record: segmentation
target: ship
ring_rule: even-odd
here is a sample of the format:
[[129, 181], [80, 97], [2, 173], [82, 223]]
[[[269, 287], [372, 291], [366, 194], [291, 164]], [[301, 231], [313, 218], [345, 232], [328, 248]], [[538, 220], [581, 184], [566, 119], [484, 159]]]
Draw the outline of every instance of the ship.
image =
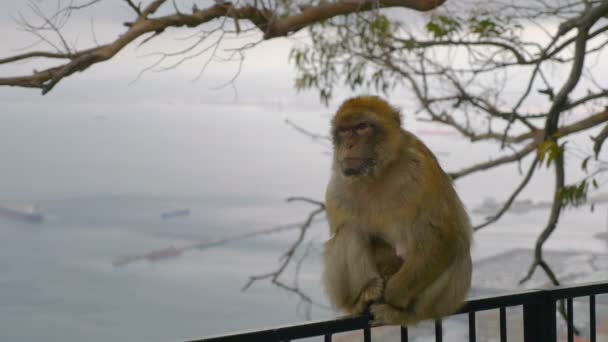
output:
[[19, 221], [33, 223], [39, 223], [43, 220], [44, 216], [38, 209], [36, 206], [12, 206], [4, 205], [0, 204], [0, 218], [5, 218], [14, 220]]
[[190, 215], [190, 210], [188, 209], [178, 209], [176, 210], [168, 211], [161, 214], [161, 218], [166, 220], [169, 219], [188, 216]]
[[123, 256], [116, 258], [112, 261], [112, 265], [116, 267], [121, 267], [133, 262], [145, 259], [151, 262], [167, 259], [174, 258], [180, 256], [188, 248], [177, 248], [173, 246], [157, 250], [141, 255], [129, 255]]

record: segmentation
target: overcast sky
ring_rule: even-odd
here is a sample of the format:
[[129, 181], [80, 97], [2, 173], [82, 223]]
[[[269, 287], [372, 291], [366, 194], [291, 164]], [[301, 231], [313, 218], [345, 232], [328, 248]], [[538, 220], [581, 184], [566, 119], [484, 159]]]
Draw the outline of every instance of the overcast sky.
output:
[[[4, 88], [0, 89], [0, 101], [53, 104], [82, 102], [91, 103], [119, 103], [156, 102], [182, 104], [220, 103], [275, 103], [279, 101], [285, 104], [320, 107], [316, 92], [310, 91], [297, 94], [293, 88], [295, 69], [288, 63], [288, 54], [295, 41], [303, 39], [305, 31], [288, 40], [281, 38], [263, 42], [258, 46], [247, 51], [241, 74], [234, 83], [235, 87], [216, 88], [230, 80], [238, 70], [238, 63], [220, 62], [211, 63], [200, 78], [195, 81], [207, 60], [203, 57], [193, 59], [172, 70], [159, 73], [149, 72], [138, 79], [139, 73], [157, 60], [149, 54], [160, 51], [169, 52], [185, 47], [191, 41], [180, 39], [199, 30], [180, 28], [170, 30], [139, 49], [135, 43], [128, 46], [110, 61], [97, 64], [81, 74], [73, 75], [65, 79], [45, 97], [40, 97], [40, 91], [35, 89], [14, 89]], [[114, 40], [125, 29], [122, 23], [132, 19], [132, 11], [120, 0], [107, 0], [88, 8], [74, 12], [68, 23], [62, 30], [67, 41], [79, 48], [85, 48]], [[36, 37], [29, 33], [19, 30], [15, 20], [21, 15], [35, 23], [40, 21], [28, 6], [28, 1], [4, 1], [0, 16], [0, 56], [9, 56], [25, 50], [20, 50], [37, 41]], [[42, 69], [45, 65], [40, 59], [28, 62], [0, 66], [0, 76], [28, 74], [35, 68]], [[404, 9], [393, 9], [398, 15], [412, 18], [408, 22], [425, 19], [428, 15]], [[53, 13], [57, 0], [34, 0], [46, 13]], [[527, 37], [535, 36], [541, 39], [546, 36], [539, 27], [530, 27], [526, 33]], [[260, 36], [244, 40], [226, 41], [228, 45], [223, 47], [236, 47], [255, 40]], [[191, 9], [192, 0], [175, 1], [182, 10], [187, 11]], [[594, 69], [599, 73], [605, 72], [608, 68], [596, 59], [590, 59], [589, 63], [600, 64]], [[159, 14], [174, 10], [169, 2], [160, 9]], [[558, 75], [566, 70], [561, 66], [550, 72]], [[34, 48], [48, 50], [48, 46], [40, 44]], [[49, 35], [54, 42], [58, 42], [57, 36]], [[206, 3], [197, 1], [200, 8]]]
[[[146, 47], [137, 49], [136, 44], [127, 47], [110, 61], [98, 64], [80, 74], [73, 75], [65, 79], [46, 96], [40, 96], [40, 90], [1, 88], [0, 99], [5, 105], [25, 102], [31, 105], [41, 103], [47, 106], [79, 103], [109, 103], [125, 104], [159, 102], [168, 104], [233, 103], [275, 103], [279, 101], [286, 103], [296, 102], [302, 105], [318, 104], [317, 93], [310, 92], [297, 95], [293, 87], [294, 68], [288, 64], [288, 55], [292, 42], [284, 39], [272, 40], [248, 51], [241, 73], [232, 86], [216, 89], [229, 81], [238, 70], [238, 63], [216, 62], [209, 65], [202, 77], [195, 80], [207, 59], [198, 58], [175, 69], [160, 73], [150, 72], [145, 74], [135, 82], [140, 71], [155, 62], [155, 57], [144, 57], [151, 52], [176, 50], [185, 43], [174, 40], [193, 32], [180, 29], [158, 38]], [[76, 13], [63, 31], [67, 39], [82, 48], [93, 45], [93, 29], [98, 43], [108, 42], [124, 30], [122, 23], [130, 18], [129, 8], [115, 1], [106, 1], [106, 3], [94, 7], [96, 11], [88, 10]], [[20, 12], [34, 19], [25, 2], [3, 2], [3, 10], [0, 14], [0, 57], [19, 53], [22, 49], [37, 40], [33, 35], [18, 30], [14, 19]], [[42, 68], [39, 60], [26, 63], [0, 66], [0, 76], [27, 74], [34, 68]], [[55, 1], [40, 1], [41, 5], [52, 5]]]

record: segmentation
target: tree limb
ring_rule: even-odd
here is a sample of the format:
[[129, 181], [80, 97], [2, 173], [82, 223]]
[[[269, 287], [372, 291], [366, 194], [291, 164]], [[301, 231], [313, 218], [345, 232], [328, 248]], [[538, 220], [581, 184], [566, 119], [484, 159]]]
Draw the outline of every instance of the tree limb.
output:
[[[119, 267], [125, 266], [131, 263], [143, 260], [154, 261], [158, 261], [167, 258], [173, 258], [191, 250], [198, 250], [200, 251], [220, 246], [234, 242], [253, 238], [264, 235], [269, 235], [299, 229], [301, 229], [302, 222], [294, 223], [284, 224], [269, 228], [262, 229], [215, 239], [200, 241], [176, 247], [172, 246], [139, 254], [131, 254], [119, 256], [112, 260], [112, 266]], [[318, 222], [315, 219], [313, 223]]]
[[604, 142], [608, 137], [608, 124], [604, 126], [604, 127], [598, 135], [594, 137], [591, 138], [594, 142], [593, 150], [595, 154], [596, 159], [598, 158], [599, 154], [600, 151]]
[[440, 5], [446, 0], [344, 0], [307, 7], [298, 13], [284, 16], [266, 8], [258, 8], [251, 5], [236, 6], [229, 2], [218, 2], [204, 9], [195, 8], [191, 14], [176, 13], [154, 18], [150, 18], [167, 0], [155, 0], [142, 9], [136, 20], [125, 24], [129, 28], [114, 41], [97, 47], [77, 51], [60, 53], [38, 52], [13, 56], [0, 60], [0, 65], [36, 57], [60, 58], [69, 60], [64, 64], [39, 71], [34, 71], [31, 75], [0, 78], [0, 86], [13, 86], [35, 88], [41, 88], [43, 94], [48, 93], [58, 82], [76, 72], [83, 71], [93, 65], [110, 59], [130, 43], [146, 34], [153, 32], [157, 33], [171, 27], [195, 27], [223, 17], [248, 20], [264, 33], [263, 39], [270, 39], [289, 35], [305, 27], [336, 16], [365, 11], [380, 7], [400, 7], [409, 8], [420, 11], [428, 11]]
[[[473, 173], [490, 169], [502, 165], [518, 161], [529, 154], [540, 144], [544, 130], [537, 130], [539, 131], [530, 132], [506, 139], [509, 142], [515, 143], [531, 139], [535, 139], [523, 148], [513, 154], [485, 162], [478, 163], [458, 171], [447, 173], [453, 179], [457, 179], [469, 175]], [[554, 134], [559, 137], [563, 137], [595, 127], [599, 124], [608, 121], [608, 110], [587, 117], [569, 125], [562, 126]], [[605, 128], [606, 137], [602, 138], [601, 132], [597, 137], [593, 138], [597, 145], [599, 141], [603, 142], [608, 136], [608, 128]], [[493, 135], [485, 135], [494, 139], [500, 139], [500, 135], [495, 134]]]
[[524, 188], [526, 187], [535, 171], [539, 160], [536, 156], [530, 166], [526, 175], [520, 184], [512, 194], [503, 206], [497, 213], [490, 217], [485, 220], [487, 221], [474, 227], [473, 226], [474, 231], [479, 230], [495, 222], [502, 217], [505, 212], [509, 209], [511, 205]]
[[534, 150], [538, 146], [538, 142], [534, 142], [527, 145], [522, 149], [513, 154], [485, 162], [479, 163], [456, 172], [452, 172], [447, 174], [453, 179], [457, 179], [461, 177], [469, 175], [475, 172], [483, 171], [501, 165], [521, 160], [524, 157]]
[[69, 59], [75, 56], [71, 53], [60, 53], [52, 52], [38, 51], [30, 52], [9, 57], [0, 59], [0, 64], [7, 64], [13, 62], [20, 61], [32, 58], [38, 58], [43, 57], [41, 58], [58, 59]]
[[481, 40], [477, 41], [465, 40], [454, 40], [450, 39], [442, 40], [434, 40], [426, 41], [411, 39], [402, 39], [397, 37], [393, 37], [394, 40], [399, 42], [410, 48], [425, 48], [437, 46], [489, 46], [501, 48], [510, 51], [516, 60], [518, 64], [524, 64], [528, 63], [522, 53], [513, 46], [505, 42], [502, 42], [490, 40]]
[[142, 14], [140, 7], [136, 5], [130, 0], [125, 0], [130, 8], [138, 14], [138, 16]]
[[[555, 134], [558, 130], [559, 124], [559, 117], [563, 109], [567, 102], [567, 97], [579, 81], [583, 68], [585, 57], [588, 31], [594, 22], [582, 21], [578, 27], [578, 33], [576, 39], [574, 57], [568, 78], [555, 97], [546, 120], [544, 141], [551, 142], [557, 146], [559, 135]], [[565, 182], [564, 157], [563, 149], [558, 146], [558, 152], [554, 153], [555, 177], [555, 184], [554, 195], [549, 219], [544, 229], [539, 236], [535, 245], [534, 260], [529, 269], [525, 277], [521, 279], [520, 283], [529, 280], [534, 273], [536, 267], [540, 266], [555, 285], [559, 285], [557, 278], [543, 258], [542, 251], [544, 244], [555, 230], [563, 205], [563, 201], [561, 197]], [[608, 11], [608, 1], [606, 1], [596, 8], [604, 8], [604, 5]], [[596, 13], [590, 9], [586, 13]], [[563, 25], [560, 25], [560, 33], [563, 29]], [[587, 17], [584, 13], [580, 18]], [[600, 19], [597, 16], [595, 20]]]
[[[297, 281], [296, 281], [291, 285], [286, 283], [280, 279], [281, 276], [287, 268], [294, 260], [296, 252], [304, 240], [304, 238], [315, 217], [325, 211], [325, 206], [322, 202], [303, 197], [292, 197], [287, 199], [288, 202], [297, 201], [303, 201], [317, 206], [318, 208], [312, 211], [304, 222], [300, 226], [300, 233], [298, 237], [281, 257], [279, 267], [275, 270], [271, 272], [259, 275], [250, 276], [248, 282], [242, 287], [242, 291], [246, 291], [252, 284], [259, 280], [270, 279], [271, 283], [287, 291], [297, 294], [302, 301], [311, 305], [313, 304], [320, 305], [313, 301], [313, 299], [299, 288]], [[296, 260], [296, 268], [298, 268], [298, 263]]]
[[555, 183], [554, 196], [552, 204], [550, 216], [546, 226], [539, 236], [535, 244], [534, 255], [534, 261], [530, 266], [526, 275], [520, 280], [520, 285], [530, 279], [534, 273], [536, 267], [540, 266], [545, 272], [555, 286], [560, 285], [558, 279], [543, 258], [543, 246], [553, 232], [556, 228], [563, 204], [560, 195], [560, 191], [564, 188], [565, 177], [563, 152], [562, 152], [556, 154], [555, 161]]

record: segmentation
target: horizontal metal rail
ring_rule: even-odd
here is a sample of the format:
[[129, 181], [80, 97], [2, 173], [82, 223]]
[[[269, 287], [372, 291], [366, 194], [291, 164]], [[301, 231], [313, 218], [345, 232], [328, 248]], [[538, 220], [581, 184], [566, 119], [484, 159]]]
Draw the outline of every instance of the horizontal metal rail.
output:
[[[468, 314], [469, 324], [469, 341], [476, 341], [475, 322], [475, 313], [479, 311], [498, 309], [500, 324], [500, 340], [507, 342], [506, 315], [506, 307], [523, 305], [524, 327], [524, 341], [529, 342], [554, 342], [556, 338], [556, 302], [563, 299], [567, 299], [567, 333], [569, 342], [573, 340], [573, 318], [572, 299], [579, 297], [589, 297], [590, 338], [592, 342], [596, 341], [596, 313], [595, 309], [596, 295], [608, 293], [608, 281], [555, 287], [556, 288], [519, 291], [502, 295], [482, 297], [469, 299], [456, 314]], [[369, 323], [372, 318], [368, 313], [357, 316], [348, 316], [332, 320], [318, 321], [267, 329], [210, 337], [190, 341], [194, 342], [273, 341], [287, 341], [318, 336], [325, 337], [325, 341], [331, 341], [331, 335], [338, 333], [360, 330], [364, 330], [364, 341], [371, 341], [370, 327]], [[443, 328], [440, 320], [435, 320], [435, 335], [436, 341], [442, 341]], [[402, 341], [408, 341], [408, 331], [405, 327], [401, 329]]]
[[369, 315], [361, 315], [359, 316], [347, 316], [334, 320], [310, 322], [294, 325], [254, 331], [237, 333], [233, 334], [207, 338], [191, 341], [194, 342], [212, 342], [219, 341], [223, 342], [240, 341], [281, 341], [318, 336], [322, 336], [329, 333], [336, 333], [359, 330], [369, 327], [369, 321], [373, 318]]

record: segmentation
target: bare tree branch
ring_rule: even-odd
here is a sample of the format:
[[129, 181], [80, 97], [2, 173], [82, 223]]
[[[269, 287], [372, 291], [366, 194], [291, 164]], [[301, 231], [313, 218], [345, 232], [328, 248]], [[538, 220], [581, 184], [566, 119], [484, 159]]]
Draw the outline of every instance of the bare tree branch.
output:
[[144, 19], [148, 18], [148, 16], [153, 14], [167, 1], [165, 0], [154, 0], [147, 6], [144, 9], [141, 13], [138, 19]]
[[499, 211], [491, 217], [487, 218], [485, 222], [474, 227], [474, 231], [479, 230], [495, 222], [502, 217], [503, 214], [508, 211], [508, 210], [514, 201], [521, 192], [527, 185], [532, 177], [534, 173], [538, 163], [538, 158], [535, 158], [530, 166], [526, 175], [519, 185], [512, 194]]
[[139, 6], [134, 4], [131, 0], [125, 0], [126, 2], [133, 11], [139, 16], [142, 14], [141, 10]]
[[[154, 18], [150, 18], [167, 0], [155, 0], [141, 10], [129, 1], [126, 2], [139, 13], [136, 20], [125, 24], [129, 28], [114, 41], [97, 47], [76, 51], [70, 51], [64, 43], [66, 50], [62, 53], [37, 52], [13, 56], [0, 60], [1, 65], [35, 57], [61, 58], [69, 60], [64, 64], [39, 71], [34, 71], [32, 75], [0, 78], [0, 85], [36, 88], [42, 89], [42, 93], [47, 94], [60, 80], [77, 72], [83, 71], [93, 65], [110, 59], [125, 47], [137, 39], [149, 33], [159, 33], [170, 27], [196, 27], [216, 19], [225, 17], [237, 20], [248, 20], [264, 33], [264, 39], [269, 39], [286, 36], [315, 23], [337, 16], [364, 11], [381, 7], [403, 7], [421, 11], [428, 11], [440, 5], [446, 0], [344, 0], [307, 7], [299, 13], [283, 16], [267, 8], [258, 8], [251, 5], [244, 5], [240, 6], [227, 2], [220, 1], [209, 7], [202, 9], [195, 8], [191, 14], [176, 13]], [[47, 24], [53, 24], [50, 20], [46, 18]]]
[[520, 285], [530, 279], [534, 273], [536, 267], [540, 266], [550, 279], [552, 283], [556, 286], [560, 285], [559, 281], [549, 266], [543, 258], [543, 246], [555, 229], [563, 206], [560, 196], [560, 191], [564, 188], [565, 177], [563, 153], [558, 153], [555, 158], [555, 191], [548, 223], [545, 228], [541, 233], [536, 242], [534, 252], [534, 261], [530, 266], [526, 275], [520, 281]]
[[527, 64], [526, 58], [517, 48], [517, 47], [505, 42], [501, 42], [492, 40], [478, 40], [474, 41], [464, 40], [454, 40], [450, 39], [444, 40], [438, 40], [426, 41], [411, 39], [402, 39], [394, 36], [395, 41], [399, 42], [412, 48], [425, 48], [439, 46], [456, 46], [460, 47], [473, 46], [490, 46], [499, 47], [510, 52], [511, 52], [518, 64]]
[[261, 280], [270, 279], [272, 284], [289, 292], [296, 294], [304, 302], [309, 304], [320, 305], [314, 301], [311, 297], [299, 288], [297, 281], [290, 285], [281, 280], [280, 278], [289, 265], [293, 263], [296, 252], [303, 242], [305, 236], [315, 217], [325, 211], [325, 204], [319, 201], [304, 197], [292, 197], [287, 199], [288, 202], [295, 201], [303, 201], [317, 206], [318, 208], [312, 211], [304, 222], [299, 226], [300, 230], [298, 237], [281, 257], [279, 267], [275, 270], [271, 272], [259, 275], [250, 276], [248, 282], [243, 286], [242, 291], [245, 291], [254, 283]]
[[[279, 226], [244, 233], [215, 239], [201, 241], [178, 247], [172, 246], [140, 254], [135, 254], [125, 255], [117, 257], [112, 260], [112, 265], [116, 267], [125, 266], [131, 263], [143, 260], [153, 261], [157, 261], [169, 258], [173, 258], [181, 255], [185, 252], [192, 250], [204, 250], [215, 247], [242, 240], [253, 238], [259, 236], [285, 232], [301, 228], [302, 222], [296, 223], [277, 225]], [[318, 221], [313, 219], [313, 223]]]
[[[537, 148], [542, 140], [543, 129], [536, 131], [523, 134], [507, 139], [510, 142], [518, 142], [530, 139], [535, 139], [523, 148], [513, 154], [485, 162], [479, 163], [468, 167], [458, 171], [448, 173], [452, 179], [457, 179], [480, 171], [484, 171], [498, 166], [514, 162], [519, 161]], [[554, 133], [556, 136], [563, 137], [573, 134], [595, 127], [599, 124], [608, 121], [608, 110], [587, 117], [569, 125], [562, 126]], [[500, 138], [496, 135], [490, 136], [495, 139]]]
[[324, 135], [312, 132], [296, 124], [290, 120], [289, 119], [285, 119], [285, 123], [300, 133], [311, 138], [313, 141], [326, 143], [331, 141], [331, 139], [328, 135]]
[[603, 144], [608, 137], [608, 124], [604, 126], [604, 127], [598, 135], [592, 138], [594, 142], [593, 150], [595, 154], [596, 159], [598, 158], [600, 150], [601, 150]]
[[456, 172], [447, 173], [452, 179], [456, 179], [472, 174], [472, 173], [487, 170], [501, 165], [518, 161], [527, 156], [530, 152], [534, 151], [538, 145], [537, 141], [527, 145], [524, 148], [513, 154], [485, 162], [477, 164], [471, 166]]
[[[589, 29], [599, 17], [596, 14], [598, 9], [602, 9], [604, 14], [608, 9], [608, 1], [606, 1], [595, 8], [591, 7], [579, 18], [596, 18], [592, 20], [573, 21], [577, 23], [578, 34], [576, 38], [575, 47], [574, 58], [569, 76], [555, 97], [546, 120], [545, 129], [545, 141], [552, 142], [557, 147], [558, 135], [554, 133], [558, 132], [559, 117], [564, 107], [567, 103], [567, 97], [578, 83], [580, 79], [584, 64], [586, 51], [587, 37]], [[555, 185], [554, 196], [550, 216], [545, 228], [539, 236], [535, 245], [535, 249], [534, 260], [528, 271], [527, 275], [519, 282], [522, 283], [530, 279], [534, 272], [537, 266], [540, 266], [550, 278], [555, 285], [559, 285], [557, 278], [543, 258], [542, 251], [543, 245], [551, 235], [555, 229], [563, 206], [562, 191], [565, 184], [565, 177], [563, 149], [558, 147], [558, 152], [554, 153], [555, 175]], [[561, 24], [559, 31], [562, 35], [564, 30], [568, 31], [567, 25]], [[589, 17], [589, 13], [595, 14]]]
[[0, 60], [0, 64], [7, 64], [13, 62], [20, 61], [32, 58], [41, 58], [39, 57], [54, 59], [68, 59], [74, 56], [70, 53], [59, 53], [40, 51], [34, 51], [17, 55], [1, 59]]

